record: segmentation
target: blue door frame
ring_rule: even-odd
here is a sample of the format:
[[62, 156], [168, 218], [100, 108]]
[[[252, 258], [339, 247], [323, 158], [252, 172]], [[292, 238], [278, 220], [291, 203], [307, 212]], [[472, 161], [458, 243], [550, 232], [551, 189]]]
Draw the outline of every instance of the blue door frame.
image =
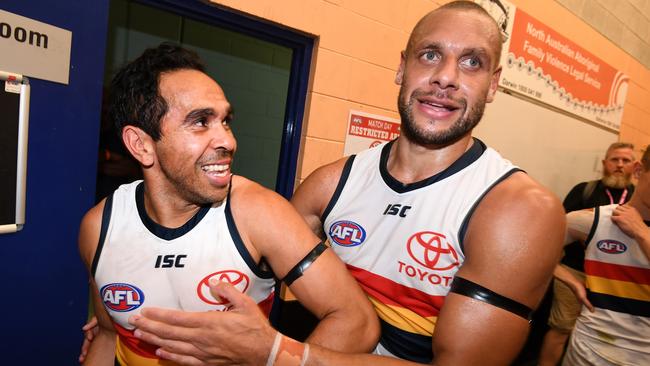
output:
[[139, 3], [165, 10], [199, 21], [214, 25], [287, 47], [293, 50], [293, 55], [288, 90], [283, 131], [276, 183], [276, 191], [288, 199], [292, 196], [296, 174], [301, 138], [301, 133], [306, 101], [314, 39], [308, 36], [300, 34], [265, 21], [256, 19], [226, 10], [216, 4], [211, 4], [199, 1], [163, 0], [135, 0]]

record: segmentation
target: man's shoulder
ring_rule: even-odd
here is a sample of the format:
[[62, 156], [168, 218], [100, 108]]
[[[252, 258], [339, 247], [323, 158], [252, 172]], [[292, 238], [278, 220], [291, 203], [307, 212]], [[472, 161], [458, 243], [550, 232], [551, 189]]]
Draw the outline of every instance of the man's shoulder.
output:
[[564, 211], [561, 203], [559, 199], [555, 194], [528, 175], [522, 172], [515, 172], [498, 184], [489, 192], [486, 195], [479, 206], [481, 209], [477, 210], [477, 214], [488, 214], [488, 221], [499, 222], [507, 222], [511, 219], [527, 217], [538, 222], [544, 217], [564, 216]]
[[230, 197], [232, 199], [242, 200], [247, 202], [272, 198], [277, 197], [281, 197], [278, 193], [252, 180], [242, 176], [233, 175], [231, 180]]
[[540, 199], [550, 199], [559, 202], [555, 194], [524, 172], [519, 171], [513, 173], [493, 188], [487, 195], [498, 196], [500, 200], [512, 196], [523, 202], [534, 202]]
[[102, 220], [105, 204], [106, 206], [107, 199], [105, 198], [96, 205], [86, 212], [81, 221], [79, 232], [78, 243], [80, 253], [82, 258], [89, 268], [96, 249], [99, 242], [99, 236]]

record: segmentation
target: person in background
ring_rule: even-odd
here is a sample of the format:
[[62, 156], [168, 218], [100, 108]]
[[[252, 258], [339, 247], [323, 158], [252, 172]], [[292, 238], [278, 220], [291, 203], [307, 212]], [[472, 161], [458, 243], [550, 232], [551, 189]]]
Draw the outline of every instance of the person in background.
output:
[[568, 229], [566, 242], [579, 241], [585, 246], [584, 267], [586, 282], [573, 276], [566, 267], [558, 265], [555, 273], [556, 277], [567, 284], [584, 305], [575, 324], [562, 365], [571, 366], [604, 365], [650, 365], [650, 173], [650, 146], [647, 146], [641, 161], [634, 163], [634, 174], [638, 181], [636, 192], [627, 204], [623, 205], [616, 203], [589, 210], [573, 211], [567, 215]]
[[[633, 145], [625, 142], [617, 142], [609, 145], [602, 163], [602, 179], [579, 183], [570, 190], [563, 203], [566, 213], [570, 212], [610, 204], [622, 204], [630, 200], [634, 191], [632, 176], [635, 158]], [[581, 309], [581, 304], [570, 289], [563, 282], [556, 279], [553, 283], [553, 296], [548, 323], [549, 329], [544, 337], [540, 351], [539, 366], [555, 366], [560, 362], [566, 343]], [[577, 241], [565, 246], [565, 254], [561, 262], [563, 267], [575, 277], [584, 282], [585, 278], [583, 266], [584, 260], [584, 247]]]

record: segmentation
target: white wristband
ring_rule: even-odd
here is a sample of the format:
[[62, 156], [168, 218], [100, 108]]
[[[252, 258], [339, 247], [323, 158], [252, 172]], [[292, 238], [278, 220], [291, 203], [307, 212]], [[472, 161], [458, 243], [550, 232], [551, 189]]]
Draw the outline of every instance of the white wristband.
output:
[[305, 343], [305, 346], [301, 360], [300, 366], [305, 366], [307, 362], [307, 360], [309, 356], [309, 351], [310, 347], [308, 343]]
[[267, 361], [266, 366], [273, 366], [274, 363], [277, 355], [282, 337], [282, 334], [279, 332], [277, 332], [276, 335], [273, 345], [268, 357]]

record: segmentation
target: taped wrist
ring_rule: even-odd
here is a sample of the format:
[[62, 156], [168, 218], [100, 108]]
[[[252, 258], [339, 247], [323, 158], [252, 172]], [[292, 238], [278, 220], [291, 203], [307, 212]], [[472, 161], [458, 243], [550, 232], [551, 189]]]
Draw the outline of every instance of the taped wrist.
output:
[[505, 310], [526, 319], [530, 323], [532, 319], [533, 310], [527, 306], [514, 300], [501, 295], [473, 282], [460, 277], [455, 277], [450, 288], [450, 292], [465, 296], [487, 303]]
[[291, 269], [281, 281], [285, 283], [288, 287], [296, 280], [302, 276], [303, 274], [311, 265], [328, 247], [322, 242], [320, 242], [299, 262]]
[[305, 366], [309, 355], [309, 344], [296, 341], [277, 332], [272, 349], [271, 350], [267, 359], [266, 366]]

